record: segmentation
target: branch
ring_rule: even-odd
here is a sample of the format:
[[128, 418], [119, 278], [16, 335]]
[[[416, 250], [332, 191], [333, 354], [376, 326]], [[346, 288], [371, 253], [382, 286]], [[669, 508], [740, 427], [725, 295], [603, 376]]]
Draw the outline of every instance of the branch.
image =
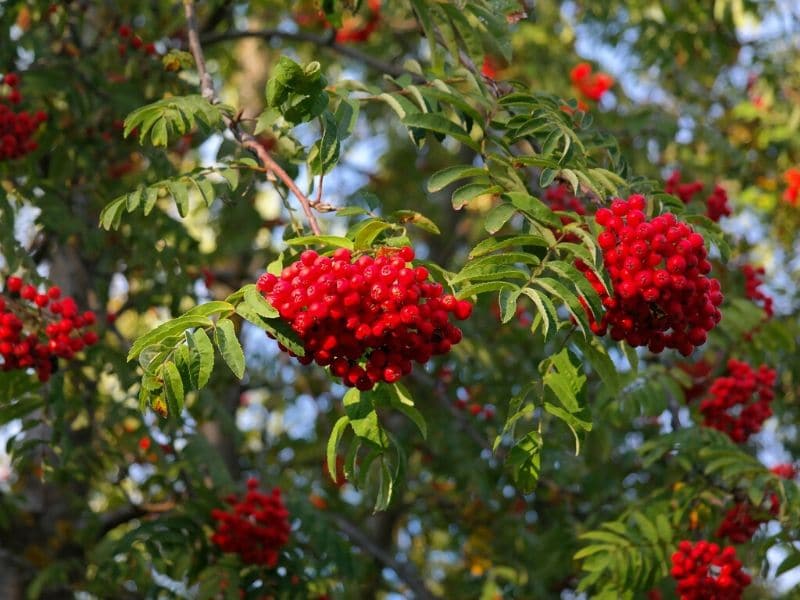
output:
[[[227, 115], [223, 115], [225, 124], [242, 147], [254, 152], [268, 173], [272, 174], [282, 181], [297, 198], [314, 234], [319, 235], [321, 231], [315, 215], [312, 209], [313, 203], [299, 188], [294, 181], [286, 172], [272, 157], [263, 145], [252, 135], [240, 129], [237, 122]], [[207, 70], [199, 34], [195, 8], [193, 0], [183, 0], [184, 10], [187, 24], [189, 47], [195, 61], [200, 81], [201, 93], [206, 100], [213, 104], [218, 102], [211, 77]]]
[[405, 74], [411, 75], [417, 84], [426, 81], [420, 75], [401, 66], [384, 61], [370, 54], [365, 53], [350, 46], [339, 44], [331, 36], [322, 36], [306, 32], [289, 32], [277, 29], [264, 29], [260, 30], [230, 31], [203, 36], [202, 41], [205, 45], [254, 37], [269, 41], [277, 39], [311, 43], [319, 47], [352, 59], [380, 73], [398, 77]]
[[363, 550], [375, 558], [387, 567], [392, 569], [414, 594], [417, 600], [434, 600], [436, 597], [427, 587], [412, 564], [400, 562], [363, 532], [360, 528], [342, 516], [333, 514], [331, 516], [342, 533]]

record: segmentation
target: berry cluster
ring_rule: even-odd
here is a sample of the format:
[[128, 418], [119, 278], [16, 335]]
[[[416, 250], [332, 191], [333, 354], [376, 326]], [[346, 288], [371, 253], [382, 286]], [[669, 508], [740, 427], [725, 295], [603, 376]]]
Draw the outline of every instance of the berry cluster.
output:
[[750, 584], [752, 578], [742, 570], [742, 563], [737, 559], [735, 549], [731, 546], [721, 548], [716, 544], [704, 540], [693, 543], [685, 539], [678, 544], [678, 549], [671, 557], [672, 566], [671, 575], [677, 582], [677, 590], [680, 600], [740, 600], [744, 588]]
[[609, 295], [599, 278], [581, 261], [576, 262], [600, 296], [607, 312], [598, 320], [590, 314], [592, 332], [602, 336], [609, 330], [613, 340], [625, 340], [634, 347], [647, 346], [654, 354], [671, 347], [686, 356], [706, 341], [707, 334], [721, 319], [720, 306], [723, 300], [719, 282], [706, 276], [711, 271], [711, 263], [707, 260], [703, 237], [686, 224], [669, 213], [649, 219], [644, 215], [645, 199], [639, 195], [631, 195], [628, 200], [614, 199], [610, 208], [600, 208], [596, 214], [596, 222], [605, 229], [598, 235], [598, 243], [603, 252], [604, 262], [612, 281], [613, 295]]
[[357, 42], [363, 42], [367, 41], [373, 32], [377, 29], [381, 19], [381, 0], [368, 0], [369, 16], [364, 20], [354, 17], [344, 19], [341, 28], [337, 30], [335, 40], [340, 43]]
[[18, 88], [20, 81], [19, 75], [13, 73], [6, 73], [2, 79], [2, 86], [9, 88], [5, 98], [0, 99], [0, 161], [19, 158], [37, 149], [38, 145], [32, 138], [40, 124], [47, 120], [47, 116], [42, 110], [32, 114], [26, 111], [15, 112], [12, 106], [21, 103], [22, 97]]
[[46, 382], [57, 367], [57, 358], [71, 359], [86, 346], [95, 344], [98, 340], [97, 333], [86, 329], [95, 323], [95, 314], [89, 310], [80, 315], [76, 303], [72, 297], [61, 297], [61, 290], [54, 285], [41, 294], [34, 285], [26, 284], [18, 277], [7, 277], [4, 294], [0, 298], [0, 369], [4, 371], [33, 368], [41, 382]]
[[786, 202], [793, 206], [798, 206], [800, 203], [800, 168], [789, 168], [784, 173], [783, 177], [784, 181], [787, 185], [787, 189], [784, 191], [783, 198]]
[[[369, 13], [366, 19], [356, 16], [347, 17], [343, 20], [342, 25], [336, 32], [335, 39], [336, 43], [347, 43], [354, 42], [359, 43], [367, 41], [373, 32], [378, 28], [381, 18], [381, 0], [368, 0], [367, 4]], [[311, 27], [320, 26], [330, 29], [331, 25], [327, 19], [324, 10], [316, 9], [311, 6], [305, 8], [301, 7], [294, 15], [295, 22], [302, 27]]]
[[682, 183], [680, 171], [676, 170], [671, 173], [670, 177], [666, 180], [664, 189], [666, 193], [674, 195], [678, 197], [686, 204], [690, 202], [694, 196], [702, 191], [704, 187], [702, 181], [697, 181]]
[[781, 478], [790, 480], [795, 478], [797, 475], [797, 468], [793, 464], [789, 463], [782, 463], [777, 465], [776, 465], [770, 469], [771, 472]]
[[752, 368], [746, 363], [731, 358], [727, 364], [729, 375], [719, 377], [713, 381], [709, 390], [709, 396], [700, 403], [700, 411], [704, 417], [703, 425], [725, 432], [737, 443], [744, 443], [750, 435], [759, 431], [763, 423], [772, 413], [770, 404], [774, 397], [773, 387], [776, 379], [776, 372], [762, 364], [757, 371]]
[[574, 87], [585, 97], [598, 102], [604, 94], [614, 85], [614, 80], [612, 76], [602, 72], [592, 74], [592, 67], [589, 63], [581, 62], [572, 69], [570, 73], [570, 78]]
[[258, 481], [252, 477], [247, 483], [248, 491], [242, 500], [234, 495], [225, 499], [231, 506], [230, 511], [215, 509], [211, 512], [212, 518], [218, 522], [211, 541], [224, 552], [237, 553], [245, 563], [263, 565], [271, 568], [276, 566], [281, 548], [286, 545], [289, 539], [290, 527], [288, 520], [288, 513], [282, 501], [280, 489], [275, 487], [269, 495], [258, 491]]
[[727, 193], [723, 187], [716, 185], [706, 201], [706, 215], [711, 221], [718, 222], [723, 216], [727, 217], [733, 213], [728, 203], [728, 197]]
[[330, 366], [330, 372], [348, 386], [367, 391], [380, 381], [392, 383], [411, 372], [413, 359], [422, 365], [433, 356], [445, 354], [462, 339], [462, 331], [449, 321], [449, 313], [461, 320], [468, 318], [473, 308], [469, 302], [444, 294], [441, 284], [430, 281], [427, 268], [407, 266], [415, 256], [412, 247], [378, 249], [376, 257], [363, 255], [355, 259], [348, 249], [337, 249], [332, 257], [322, 256], [311, 250], [302, 253], [300, 260], [285, 268], [279, 277], [266, 273], [259, 278], [257, 287], [303, 341], [305, 356], [299, 359], [305, 365], [313, 361], [322, 366]]
[[763, 277], [765, 273], [765, 269], [761, 267], [756, 268], [748, 264], [744, 264], [741, 269], [745, 279], [745, 296], [757, 303], [763, 302], [763, 308], [768, 318], [773, 316], [773, 299], [758, 289], [763, 283]]
[[[703, 191], [704, 186], [702, 182], [698, 180], [690, 182], [682, 183], [680, 171], [675, 170], [666, 181], [664, 189], [668, 193], [677, 196], [686, 204], [692, 201], [693, 197], [697, 194]], [[728, 203], [728, 196], [726, 190], [719, 185], [716, 185], [706, 200], [706, 215], [711, 221], [718, 222], [724, 216], [729, 216], [732, 214], [731, 209]]]
[[[562, 183], [550, 187], [546, 189], [543, 196], [543, 200], [550, 206], [553, 211], [570, 211], [582, 216], [586, 215], [587, 211], [583, 202], [573, 194], [569, 185]], [[573, 220], [566, 216], [560, 216], [563, 225], [569, 224]]]
[[[720, 539], [727, 538], [734, 544], [740, 544], [748, 542], [753, 536], [761, 524], [768, 521], [757, 513], [764, 512], [755, 507], [748, 501], [737, 502], [726, 514], [714, 535]], [[777, 515], [779, 511], [779, 498], [773, 493], [770, 498], [769, 514]]]
[[119, 27], [117, 32], [120, 39], [118, 46], [118, 51], [121, 57], [125, 55], [129, 47], [151, 56], [156, 54], [156, 46], [152, 43], [145, 43], [140, 36], [135, 34], [130, 26], [124, 24]]

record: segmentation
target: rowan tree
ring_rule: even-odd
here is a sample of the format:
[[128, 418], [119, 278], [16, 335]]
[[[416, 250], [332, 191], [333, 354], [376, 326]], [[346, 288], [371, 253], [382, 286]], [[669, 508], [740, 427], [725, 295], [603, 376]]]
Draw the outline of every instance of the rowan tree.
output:
[[800, 502], [794, 460], [798, 453], [798, 297], [800, 14], [791, 1], [767, 0], [565, 2], [510, 0], [410, 0], [66, 2], [0, 2], [0, 497], [0, 598], [789, 598], [798, 592]]

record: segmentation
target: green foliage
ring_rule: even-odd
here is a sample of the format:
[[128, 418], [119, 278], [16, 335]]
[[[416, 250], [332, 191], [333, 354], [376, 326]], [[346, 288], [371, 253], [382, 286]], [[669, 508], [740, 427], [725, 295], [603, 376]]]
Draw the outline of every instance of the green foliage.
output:
[[200, 95], [189, 95], [163, 99], [133, 111], [125, 120], [124, 137], [138, 131], [138, 139], [141, 144], [148, 142], [155, 147], [166, 147], [175, 136], [180, 136], [190, 132], [199, 125], [205, 126], [208, 130], [219, 130], [223, 124], [223, 115], [232, 112], [230, 108], [219, 105], [212, 105]]

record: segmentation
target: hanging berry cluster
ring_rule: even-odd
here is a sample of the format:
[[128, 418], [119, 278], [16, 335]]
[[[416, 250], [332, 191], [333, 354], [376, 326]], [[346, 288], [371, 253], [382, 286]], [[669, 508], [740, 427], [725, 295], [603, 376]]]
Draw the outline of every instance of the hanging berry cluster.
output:
[[762, 267], [756, 268], [748, 264], [744, 264], [741, 269], [745, 279], [745, 296], [750, 299], [755, 303], [762, 303], [763, 310], [768, 318], [773, 316], [773, 299], [758, 289], [763, 283], [763, 278], [766, 270]]
[[[681, 183], [681, 172], [676, 169], [665, 182], [665, 191], [680, 198], [686, 204], [690, 203], [695, 195], [703, 191], [704, 185], [701, 181], [697, 181]], [[706, 206], [705, 214], [711, 221], [718, 222], [724, 216], [730, 216], [732, 212], [728, 202], [728, 196], [726, 190], [719, 185], [716, 185], [706, 200], [705, 206]]]
[[709, 396], [700, 403], [700, 411], [704, 418], [703, 425], [725, 432], [735, 442], [744, 443], [750, 435], [759, 431], [763, 423], [772, 413], [770, 404], [774, 397], [773, 387], [776, 379], [776, 371], [762, 364], [757, 371], [746, 363], [731, 358], [727, 363], [728, 375], [719, 377], [713, 381], [709, 390]]
[[[366, 18], [354, 15], [344, 18], [341, 27], [335, 32], [335, 43], [359, 43], [366, 42], [379, 25], [381, 20], [381, 0], [367, 0], [368, 14]], [[323, 10], [309, 7], [305, 10], [301, 9], [294, 16], [295, 22], [302, 27], [312, 27], [319, 26], [330, 29], [331, 25]]]
[[793, 206], [798, 206], [800, 203], [800, 168], [793, 167], [788, 169], [784, 172], [783, 178], [787, 186], [783, 196], [784, 201]]
[[3, 76], [1, 88], [5, 86], [8, 90], [4, 98], [0, 98], [0, 161], [19, 158], [37, 149], [37, 142], [32, 138], [40, 124], [47, 120], [47, 115], [41, 111], [32, 114], [26, 111], [15, 112], [13, 106], [18, 104], [23, 100], [18, 88], [20, 81], [19, 75], [13, 73], [8, 73]]
[[381, 18], [381, 0], [367, 0], [369, 16], [363, 21], [357, 17], [346, 18], [343, 22], [341, 28], [337, 30], [335, 39], [337, 43], [359, 42], [363, 42], [367, 41], [374, 31], [378, 28]]
[[[767, 518], [762, 518], [759, 513], [766, 512], [755, 507], [748, 501], [737, 502], [727, 513], [726, 513], [715, 534], [720, 539], [728, 538], [734, 545], [749, 542], [761, 524], [767, 522]], [[768, 511], [770, 515], [777, 515], [780, 507], [778, 495], [770, 494], [770, 506]]]
[[[563, 183], [546, 188], [542, 199], [548, 204], [553, 211], [570, 211], [582, 216], [587, 214], [586, 208], [583, 202], [573, 194], [570, 188], [567, 184]], [[566, 225], [574, 221], [566, 215], [560, 216], [562, 224]]]
[[128, 25], [123, 24], [119, 27], [117, 32], [120, 39], [118, 46], [118, 51], [121, 56], [125, 56], [128, 46], [147, 55], [151, 56], [156, 54], [156, 46], [152, 43], [145, 43], [139, 35], [134, 34], [133, 29]]
[[666, 193], [679, 197], [684, 204], [688, 204], [692, 200], [694, 196], [702, 191], [704, 187], [702, 181], [685, 182], [681, 182], [681, 173], [678, 169], [671, 173], [670, 177], [666, 180], [664, 189]]
[[600, 208], [596, 214], [596, 222], [605, 229], [598, 235], [598, 243], [603, 252], [604, 262], [612, 282], [613, 294], [609, 295], [599, 278], [580, 260], [576, 263], [601, 297], [606, 313], [597, 321], [590, 313], [592, 332], [602, 336], [608, 331], [614, 340], [625, 340], [634, 347], [647, 346], [654, 354], [671, 347], [686, 356], [706, 341], [707, 334], [721, 319], [720, 306], [723, 300], [719, 282], [707, 276], [712, 264], [707, 260], [703, 237], [688, 225], [669, 213], [649, 219], [644, 215], [645, 199], [639, 195], [633, 195], [627, 200], [615, 199], [609, 208]]
[[716, 544], [703, 540], [694, 543], [684, 539], [678, 544], [678, 549], [671, 557], [672, 564], [671, 575], [677, 582], [677, 590], [680, 600], [736, 600], [740, 599], [744, 588], [751, 583], [751, 577], [742, 570], [742, 563], [737, 558], [735, 550], [732, 546], [721, 548]]
[[588, 63], [582, 62], [571, 69], [570, 76], [573, 85], [583, 96], [594, 101], [599, 101], [602, 97], [614, 84], [614, 79], [612, 76], [602, 72], [592, 73], [592, 66]]
[[95, 344], [98, 340], [97, 333], [87, 329], [96, 322], [95, 314], [89, 310], [80, 315], [76, 303], [72, 297], [61, 297], [61, 290], [54, 285], [41, 294], [34, 285], [26, 284], [18, 277], [7, 277], [4, 291], [0, 298], [0, 369], [7, 371], [19, 369], [34, 369], [40, 381], [44, 382], [48, 380], [57, 367], [57, 358], [71, 359], [85, 347]]
[[462, 331], [449, 321], [450, 314], [461, 320], [468, 318], [472, 310], [471, 303], [443, 293], [441, 284], [430, 281], [427, 268], [407, 265], [415, 257], [412, 247], [378, 249], [376, 257], [363, 255], [355, 259], [348, 249], [337, 249], [332, 257], [322, 256], [311, 250], [302, 253], [300, 260], [285, 268], [279, 276], [263, 274], [256, 285], [303, 341], [305, 356], [299, 359], [304, 364], [315, 363], [327, 367], [348, 386], [367, 391], [380, 381], [392, 383], [411, 372], [413, 359], [423, 365], [433, 356], [445, 354], [462, 339]]
[[711, 220], [718, 223], [721, 218], [730, 216], [732, 212], [728, 202], [728, 196], [726, 190], [720, 186], [716, 185], [706, 201], [706, 216]]
[[247, 483], [248, 490], [242, 500], [233, 495], [225, 500], [232, 506], [229, 511], [218, 509], [212, 510], [211, 515], [217, 523], [215, 531], [210, 540], [224, 552], [237, 553], [245, 563], [275, 567], [278, 561], [280, 549], [288, 543], [290, 528], [288, 520], [288, 513], [282, 501], [280, 488], [275, 488], [269, 495], [258, 490], [258, 481], [252, 477]]

